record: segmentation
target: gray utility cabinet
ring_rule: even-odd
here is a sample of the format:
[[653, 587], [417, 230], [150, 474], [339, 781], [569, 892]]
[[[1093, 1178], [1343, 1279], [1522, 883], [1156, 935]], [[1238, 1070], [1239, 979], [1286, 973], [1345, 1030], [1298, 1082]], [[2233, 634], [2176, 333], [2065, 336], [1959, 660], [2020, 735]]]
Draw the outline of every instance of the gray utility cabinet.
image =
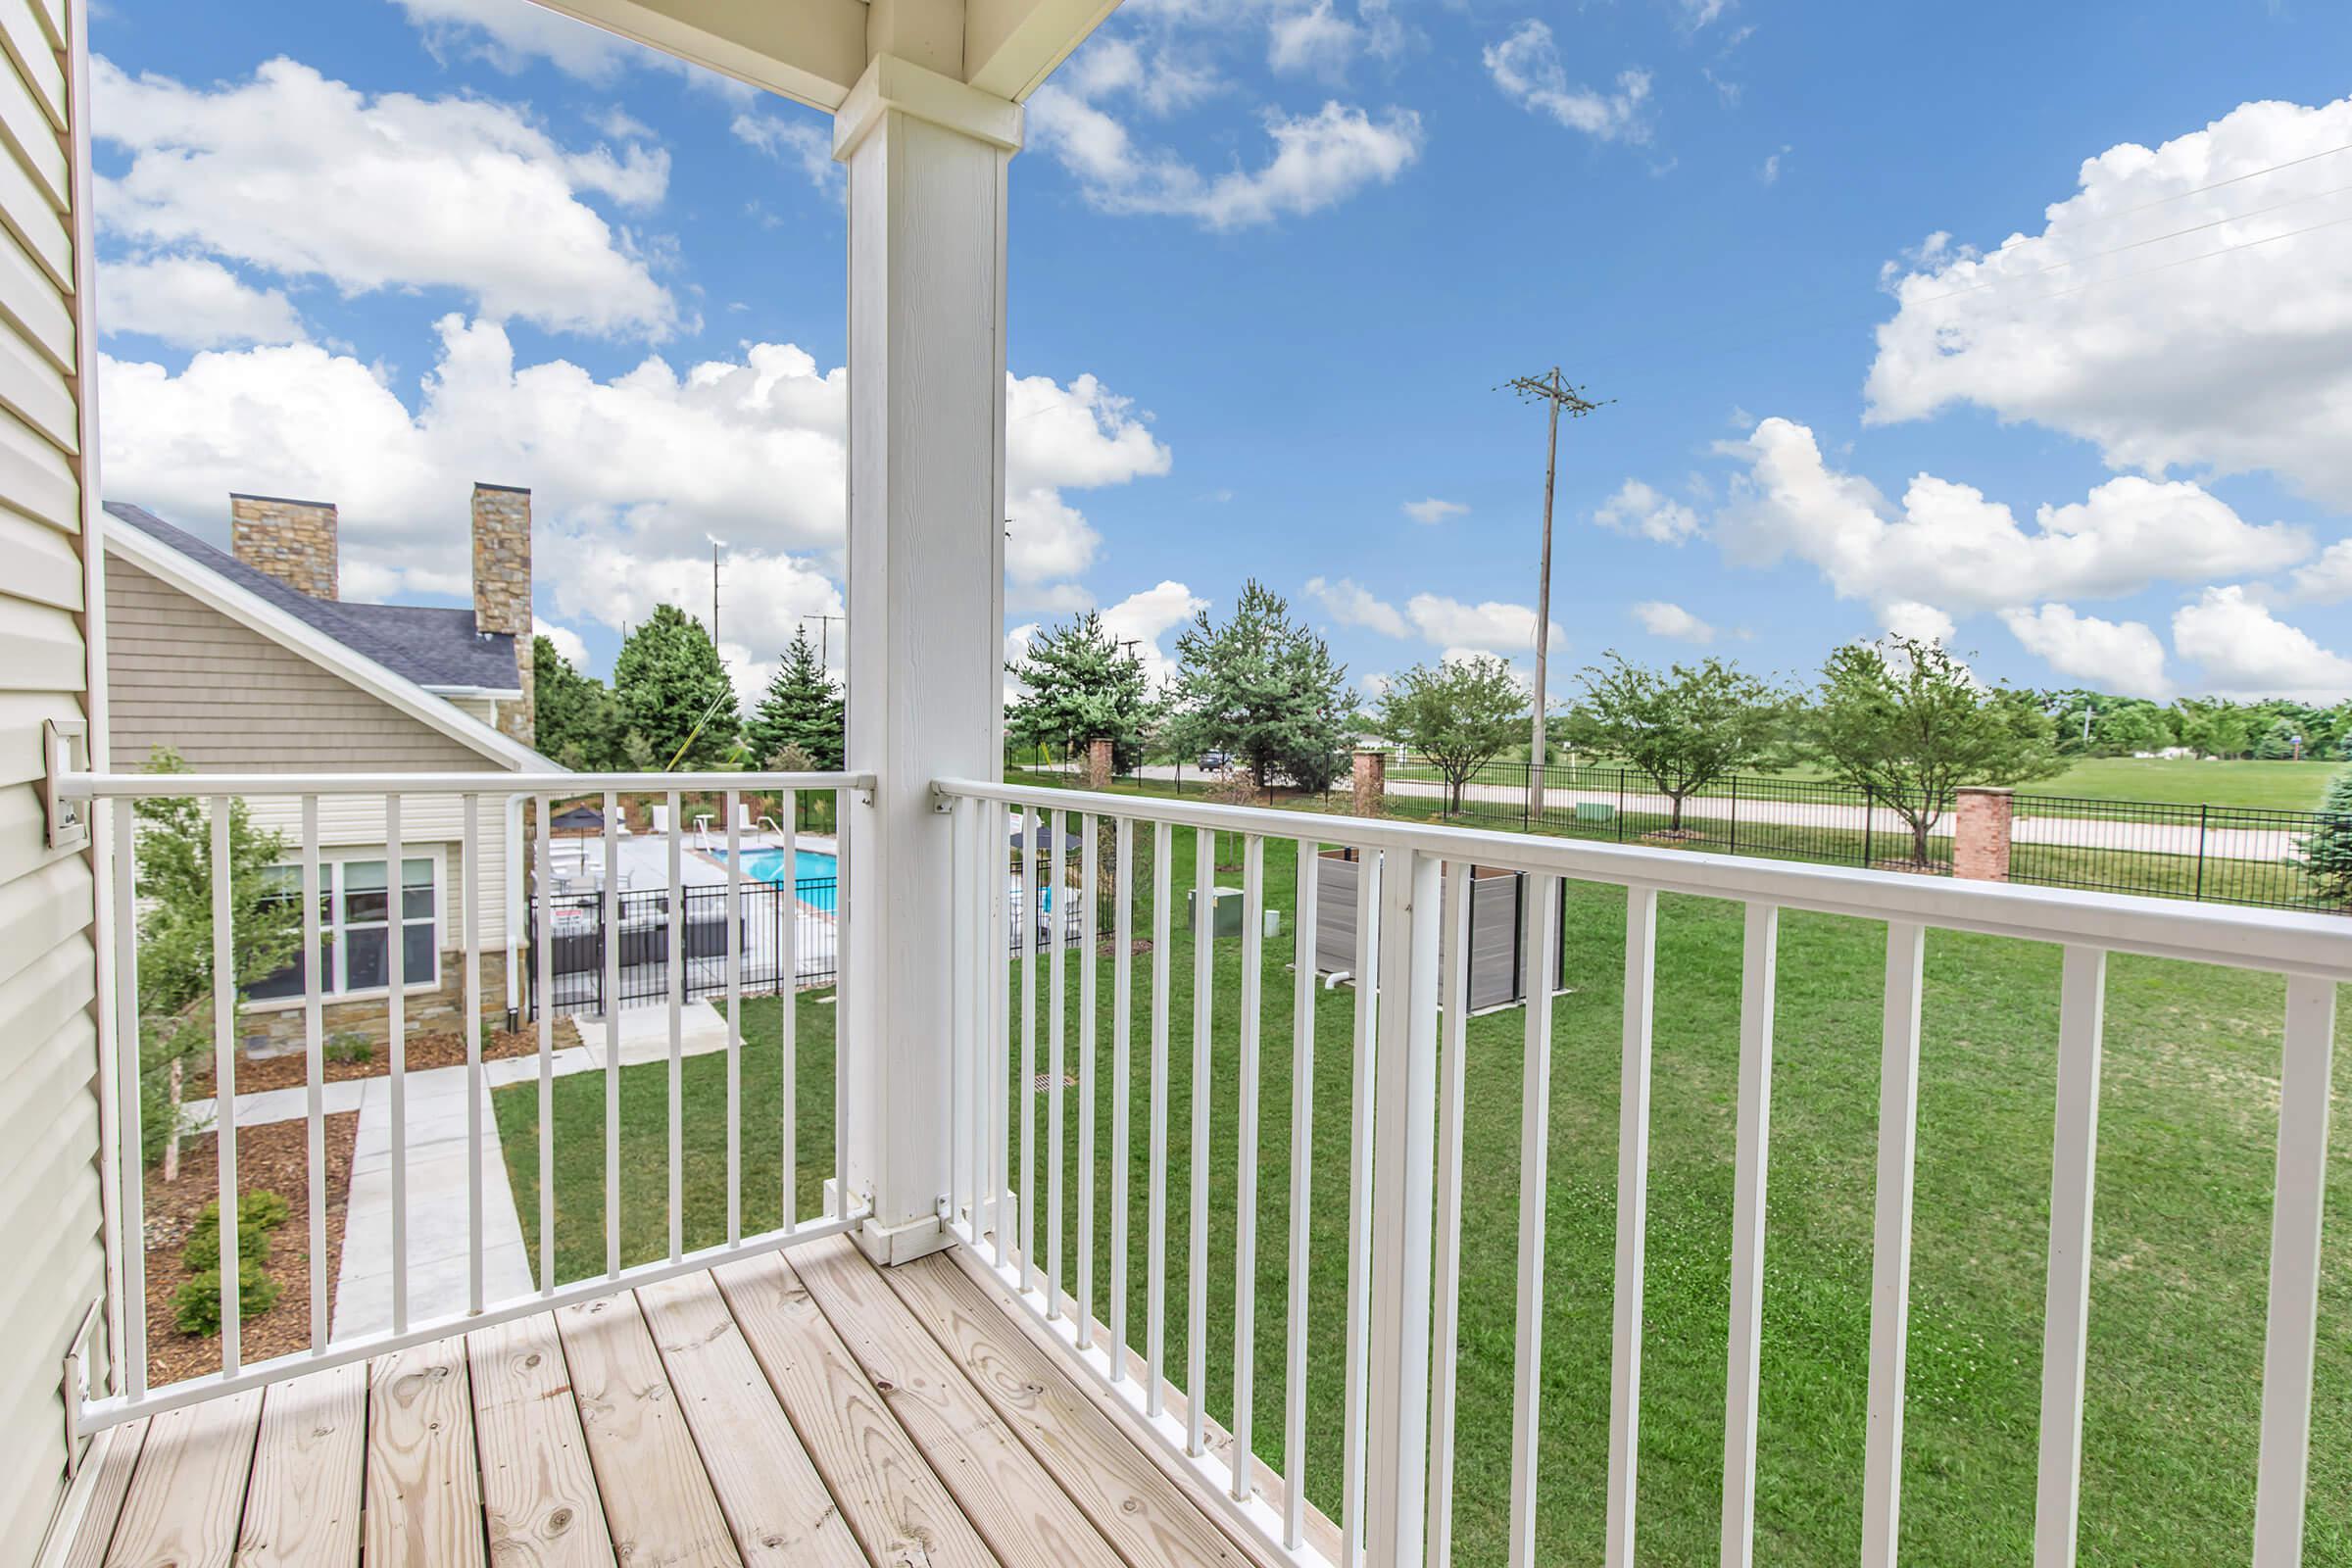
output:
[[[1472, 876], [1470, 1004], [1474, 1012], [1523, 1002], [1523, 950], [1530, 924], [1526, 906], [1530, 879], [1523, 873], [1477, 865]], [[1320, 973], [1351, 972], [1356, 964], [1358, 861], [1347, 851], [1327, 851], [1318, 857], [1316, 961]], [[1554, 990], [1565, 989], [1564, 954], [1555, 950], [1548, 966]], [[1565, 885], [1560, 890], [1564, 909]]]

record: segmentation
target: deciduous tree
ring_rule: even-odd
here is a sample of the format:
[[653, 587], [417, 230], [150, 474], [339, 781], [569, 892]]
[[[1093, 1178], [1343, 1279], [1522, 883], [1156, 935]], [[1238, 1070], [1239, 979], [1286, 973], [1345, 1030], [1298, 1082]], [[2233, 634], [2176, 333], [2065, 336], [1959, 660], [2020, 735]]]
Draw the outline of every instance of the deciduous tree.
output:
[[2055, 748], [2050, 717], [2031, 694], [1985, 684], [1938, 643], [1891, 635], [1884, 644], [1860, 643], [1840, 647], [1828, 659], [1805, 729], [1806, 750], [1840, 780], [1865, 790], [1899, 815], [1912, 830], [1914, 863], [1928, 863], [1930, 833], [1964, 785], [2004, 785], [2053, 775], [2065, 766]]
[[1446, 782], [1449, 806], [1458, 809], [1471, 775], [1526, 734], [1529, 699], [1503, 659], [1484, 655], [1415, 665], [1393, 678], [1376, 710], [1373, 723], [1381, 734], [1432, 762]]
[[1663, 672], [1633, 664], [1613, 651], [1581, 674], [1584, 698], [1568, 725], [1579, 747], [1613, 755], [1645, 775], [1670, 802], [1670, 832], [1682, 830], [1685, 802], [1731, 772], [1758, 761], [1784, 735], [1788, 700], [1785, 693], [1714, 656], [1695, 665], [1675, 664]]

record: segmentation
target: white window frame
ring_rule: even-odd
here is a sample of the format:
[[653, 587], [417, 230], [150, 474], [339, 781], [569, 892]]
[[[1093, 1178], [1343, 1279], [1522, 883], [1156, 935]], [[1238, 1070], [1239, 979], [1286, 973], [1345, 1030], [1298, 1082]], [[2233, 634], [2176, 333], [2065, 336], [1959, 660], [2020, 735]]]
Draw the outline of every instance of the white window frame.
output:
[[[346, 927], [342, 919], [345, 867], [356, 863], [388, 862], [388, 845], [322, 848], [319, 855], [320, 892], [334, 919], [320, 918], [321, 939], [332, 944], [334, 977], [340, 982], [349, 972]], [[403, 996], [438, 992], [442, 983], [441, 958], [448, 928], [448, 893], [445, 846], [429, 842], [403, 844], [403, 859], [428, 859], [433, 906], [429, 921], [432, 933], [430, 974], [421, 977], [413, 973], [404, 976]], [[320, 989], [323, 1003], [336, 1004], [387, 998], [392, 993], [389, 984], [353, 989]], [[270, 1012], [301, 1008], [307, 999], [299, 992], [285, 998], [248, 999], [242, 1004], [248, 1012]], [[297, 859], [270, 868], [291, 870], [299, 903], [301, 866]], [[426, 923], [425, 919], [397, 921], [400, 928]], [[373, 922], [362, 922], [362, 929], [373, 929]]]

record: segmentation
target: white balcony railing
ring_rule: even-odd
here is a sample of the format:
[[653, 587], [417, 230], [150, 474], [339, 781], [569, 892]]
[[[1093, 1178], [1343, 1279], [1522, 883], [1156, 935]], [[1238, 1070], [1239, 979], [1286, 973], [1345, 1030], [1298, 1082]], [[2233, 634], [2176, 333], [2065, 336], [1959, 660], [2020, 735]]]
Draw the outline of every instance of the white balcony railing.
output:
[[[318, 775], [76, 774], [60, 779], [62, 796], [111, 803], [113, 946], [107, 1005], [116, 1077], [106, 1101], [113, 1386], [84, 1398], [72, 1414], [80, 1433], [710, 1265], [730, 1256], [849, 1230], [862, 1215], [846, 1180], [848, 1044], [836, 1039], [829, 1123], [835, 1147], [822, 1213], [803, 1215], [795, 1178], [804, 1163], [794, 1005], [803, 919], [778, 919], [759, 936], [781, 950], [762, 954], [752, 980], [780, 994], [780, 1122], [747, 1129], [743, 1114], [746, 846], [778, 850], [785, 898], [794, 886], [799, 797], [829, 796], [837, 826], [869, 807], [872, 778], [857, 773]], [[142, 1116], [139, 920], [143, 838], [133, 804], [172, 797], [196, 800], [209, 829], [213, 974], [232, 972], [231, 802], [283, 824], [302, 898], [301, 978], [310, 1275], [308, 1346], [296, 1352], [254, 1361], [242, 1353], [237, 1288], [223, 1285], [219, 1371], [163, 1384], [151, 1380]], [[602, 822], [583, 835], [602, 859], [588, 878], [602, 906], [602, 997], [622, 997], [621, 891], [662, 888], [666, 932], [635, 934], [664, 971], [667, 1012], [666, 1249], [653, 1258], [623, 1257], [622, 1013], [610, 1005], [602, 1018], [604, 1268], [583, 1278], [559, 1277], [555, 1005], [537, 1007], [537, 1214], [516, 1219], [535, 1229], [536, 1289], [497, 1291], [486, 1278], [485, 1196], [507, 1173], [485, 1167], [483, 1014], [500, 1009], [481, 984], [485, 953], [509, 957], [509, 1008], [522, 1000], [514, 965], [550, 976], [559, 902], [552, 856], [551, 802], [591, 803]], [[406, 1050], [412, 1032], [406, 942], [386, 934], [387, 984], [368, 994], [384, 1010], [389, 1181], [389, 1320], [338, 1334], [330, 1317], [324, 1046], [339, 998], [321, 990], [321, 869], [356, 843], [386, 867], [401, 867], [428, 835], [433, 839], [456, 843], [458, 862], [436, 884], [436, 922], [456, 904], [459, 930], [436, 927], [436, 948], [458, 954], [465, 1056], [464, 1128], [412, 1126]], [[723, 867], [726, 1102], [724, 1242], [687, 1249], [681, 1011], [689, 990], [685, 859], [690, 840]], [[236, 1006], [229, 987], [211, 994], [220, 1280], [238, 1279], [238, 1152]], [[412, 1211], [418, 1152], [428, 1143], [444, 1170], [453, 1139], [464, 1157], [464, 1300], [417, 1299], [426, 1245], [446, 1275], [454, 1239], [418, 1233]], [[745, 1226], [744, 1138], [777, 1139], [783, 1186], [774, 1226]], [[843, 832], [831, 909], [819, 911], [841, 974], [856, 960], [850, 935], [857, 884]], [[630, 855], [622, 804], [638, 797], [662, 802], [673, 830]], [[680, 793], [722, 799], [721, 827], [686, 830]], [[536, 917], [486, 931], [482, 907], [532, 901]], [[387, 873], [387, 911], [400, 932], [409, 893], [404, 876]], [[632, 882], [625, 860], [660, 860]]]
[[[2063, 949], [2034, 1529], [2036, 1564], [2072, 1563], [2078, 1519], [2102, 1014], [2108, 954], [2155, 955], [2284, 975], [2283, 1059], [2252, 1546], [2259, 1565], [2299, 1561], [2305, 1513], [2335, 988], [2352, 977], [2352, 931], [2340, 919], [1875, 873], [1398, 823], [949, 780], [934, 793], [954, 817], [955, 988], [952, 1224], [1061, 1348], [1205, 1482], [1263, 1545], [1300, 1563], [1325, 1561], [1304, 1495], [1311, 1438], [1343, 1450], [1340, 1563], [1446, 1564], [1451, 1552], [1463, 1194], [1464, 1063], [1473, 865], [1529, 875], [1515, 1276], [1507, 1551], [1514, 1568], [1536, 1558], [1553, 999], [1542, 956], [1557, 951], [1563, 880], [1627, 890], [1607, 1484], [1605, 1560], [1634, 1561], [1658, 897], [1690, 893], [1744, 906], [1723, 1476], [1722, 1561], [1747, 1563], [1753, 1531], [1776, 959], [1781, 910], [1829, 911], [1884, 924], [1886, 956], [1864, 1462], [1859, 1477], [1866, 1564], [1893, 1562], [1899, 1502], [1925, 942], [1930, 929], [2016, 937]], [[1353, 970], [1352, 1018], [1345, 1302], [1308, 1301], [1317, 982], [1318, 851], [1353, 851]], [[1217, 834], [1240, 840], [1240, 1007], [1218, 1033], [1210, 940], [1192, 944], [1190, 1109], [1170, 1103], [1169, 1069], [1184, 1024], [1171, 1016], [1171, 854], [1179, 832], [1195, 834], [1196, 905], [1212, 906]], [[1296, 843], [1290, 1170], [1256, 1169], [1266, 846]], [[1259, 1185], [1287, 1175], [1291, 1196], [1281, 1430], [1253, 1431]], [[1110, 944], [1108, 1203], [1096, 1198], [1099, 943], [1023, 943], [1005, 964], [1007, 904], [1035, 906], [1045, 886], [1069, 891]], [[1236, 1084], [1232, 1299], [1209, 1299], [1211, 1080]], [[1308, 1432], [1309, 1330], [1340, 1311], [1346, 1316], [1342, 1430]], [[1135, 1019], [1135, 865], [1150, 843], [1149, 1020]], [[1012, 898], [1004, 873], [1007, 813], [1015, 807], [1052, 822], [1024, 868]], [[1144, 1245], [1131, 1246], [1128, 1184], [1138, 1136], [1148, 1142]], [[1233, 1343], [1231, 1398], [1205, 1385], [1210, 1333]], [[1190, 1146], [1188, 1193], [1169, 1194], [1171, 1114]], [[1178, 1282], [1167, 1248], [1171, 1200], [1182, 1204], [1189, 1254]], [[1065, 1053], [1077, 1054], [1075, 1160], [1064, 1103]], [[1146, 1272], [1143, 1323], [1129, 1321], [1130, 1257]], [[1108, 1211], [1107, 1279], [1097, 1293], [1097, 1208]], [[1167, 1364], [1170, 1313], [1185, 1312], [1184, 1365]], [[1229, 1435], [1207, 1421], [1212, 1397], [1232, 1413]], [[1076, 968], [1075, 1041], [1064, 1020]]]

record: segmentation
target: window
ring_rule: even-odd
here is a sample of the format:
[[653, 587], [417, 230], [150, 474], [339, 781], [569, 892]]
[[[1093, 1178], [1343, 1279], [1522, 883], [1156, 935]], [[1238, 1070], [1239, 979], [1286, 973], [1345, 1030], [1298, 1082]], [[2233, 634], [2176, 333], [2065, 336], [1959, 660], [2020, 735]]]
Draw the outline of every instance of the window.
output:
[[[392, 925], [384, 858], [320, 862], [319, 945], [320, 992], [330, 997], [389, 989]], [[405, 857], [399, 921], [408, 988], [438, 984], [439, 881], [435, 857]], [[287, 967], [248, 988], [252, 1001], [300, 999], [305, 993], [306, 967], [299, 955]], [[299, 901], [302, 875], [299, 865], [279, 865], [267, 873], [285, 901]]]

